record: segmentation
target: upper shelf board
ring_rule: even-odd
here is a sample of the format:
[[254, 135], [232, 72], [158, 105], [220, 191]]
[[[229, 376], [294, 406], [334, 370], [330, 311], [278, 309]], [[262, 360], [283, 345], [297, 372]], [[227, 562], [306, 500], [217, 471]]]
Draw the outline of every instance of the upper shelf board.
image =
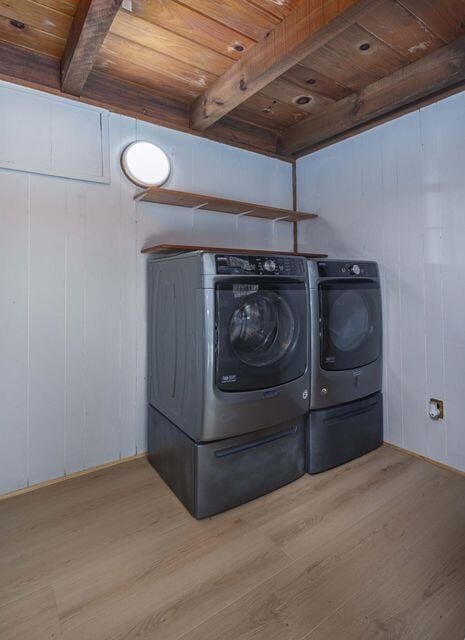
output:
[[195, 193], [184, 192], [156, 187], [146, 190], [136, 195], [134, 199], [144, 202], [155, 203], [211, 211], [269, 219], [270, 220], [281, 220], [289, 222], [297, 222], [310, 219], [317, 218], [317, 214], [300, 212], [282, 208], [278, 208], [217, 197]]

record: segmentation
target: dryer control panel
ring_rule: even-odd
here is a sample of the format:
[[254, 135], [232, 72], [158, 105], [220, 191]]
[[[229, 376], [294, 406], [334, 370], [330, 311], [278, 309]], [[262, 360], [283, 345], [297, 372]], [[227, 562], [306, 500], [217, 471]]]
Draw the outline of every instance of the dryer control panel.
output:
[[378, 277], [378, 268], [376, 263], [360, 261], [362, 262], [332, 261], [318, 261], [318, 276], [323, 277]]
[[269, 256], [265, 255], [216, 255], [216, 273], [221, 275], [228, 274], [294, 276], [302, 276], [304, 272], [303, 261], [299, 259], [294, 259], [290, 257], [273, 255]]

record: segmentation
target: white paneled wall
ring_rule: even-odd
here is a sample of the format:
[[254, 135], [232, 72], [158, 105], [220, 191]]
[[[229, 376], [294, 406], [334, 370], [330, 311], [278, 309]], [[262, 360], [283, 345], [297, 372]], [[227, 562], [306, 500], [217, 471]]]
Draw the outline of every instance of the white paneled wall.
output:
[[[74, 118], [75, 104], [0, 82], [0, 111], [8, 116], [9, 126], [18, 131], [25, 121], [36, 122], [15, 152], [15, 170], [0, 168], [0, 494], [12, 490], [146, 450], [146, 359], [145, 290], [146, 259], [139, 251], [148, 244], [168, 241], [290, 250], [292, 246], [292, 229], [290, 224], [133, 202], [135, 188], [121, 173], [118, 159], [123, 148], [134, 139], [149, 139], [161, 145], [173, 160], [173, 173], [167, 186], [290, 208], [292, 201], [290, 164], [103, 111], [102, 120], [109, 119], [109, 140], [101, 158], [110, 157], [109, 184], [54, 177], [46, 172], [78, 178], [87, 149], [83, 144], [97, 111], [89, 107], [89, 119], [82, 105]], [[39, 144], [52, 151], [53, 168], [30, 164]], [[0, 129], [0, 151], [12, 158], [11, 141], [5, 128]], [[59, 140], [66, 140], [67, 154], [62, 151]]]
[[[381, 266], [384, 305], [384, 356], [385, 432], [386, 440], [465, 471], [465, 92], [301, 159], [297, 166], [298, 203], [299, 209], [319, 212], [322, 218], [310, 224], [304, 223], [301, 235], [301, 248], [328, 252], [331, 257], [375, 259]], [[445, 420], [434, 422], [427, 416], [427, 400], [431, 397], [445, 399]]]

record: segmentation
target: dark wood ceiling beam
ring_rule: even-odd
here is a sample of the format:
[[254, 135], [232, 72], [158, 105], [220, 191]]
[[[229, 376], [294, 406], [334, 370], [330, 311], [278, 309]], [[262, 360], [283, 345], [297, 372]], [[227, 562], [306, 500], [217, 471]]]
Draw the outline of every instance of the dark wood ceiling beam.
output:
[[212, 86], [194, 101], [191, 111], [191, 127], [198, 130], [205, 130], [303, 59], [361, 18], [368, 10], [372, 10], [381, 0], [302, 0], [295, 9], [262, 40], [249, 49], [232, 67], [218, 78]]
[[92, 69], [97, 55], [116, 15], [122, 3], [122, 0], [80, 0], [76, 14], [73, 21], [61, 62], [61, 85], [63, 91], [75, 95], [80, 95]]
[[418, 108], [424, 104], [439, 99], [445, 92], [460, 91], [465, 85], [465, 35], [455, 41], [414, 62], [386, 77], [373, 83], [361, 91], [342, 99], [326, 109], [323, 114], [308, 118], [292, 126], [283, 134], [278, 149], [282, 154], [290, 155], [320, 148], [340, 138], [347, 132], [355, 133], [386, 120], [391, 116], [396, 116]]

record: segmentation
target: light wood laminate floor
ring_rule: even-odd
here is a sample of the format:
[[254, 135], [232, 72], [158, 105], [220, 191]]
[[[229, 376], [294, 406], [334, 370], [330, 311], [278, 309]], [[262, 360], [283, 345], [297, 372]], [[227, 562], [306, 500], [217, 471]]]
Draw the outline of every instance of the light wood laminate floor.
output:
[[194, 521], [143, 458], [0, 502], [0, 640], [126, 640], [378, 640], [382, 639], [465, 640], [465, 478], [385, 446], [359, 460], [319, 476], [308, 476], [263, 498], [206, 521]]

